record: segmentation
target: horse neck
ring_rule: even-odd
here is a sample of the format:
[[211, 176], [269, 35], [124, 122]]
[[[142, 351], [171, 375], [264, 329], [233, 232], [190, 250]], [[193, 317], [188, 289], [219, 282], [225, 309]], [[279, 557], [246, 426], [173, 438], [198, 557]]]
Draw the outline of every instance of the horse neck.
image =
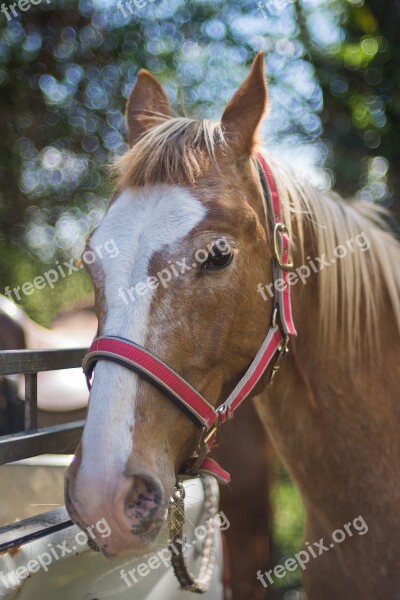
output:
[[[392, 474], [399, 467], [400, 447], [396, 424], [399, 413], [397, 382], [400, 375], [400, 369], [396, 357], [399, 351], [399, 335], [393, 335], [393, 317], [384, 296], [377, 319], [377, 343], [371, 355], [352, 357], [346, 345], [342, 346], [337, 332], [338, 324], [332, 327], [330, 335], [338, 338], [333, 344], [321, 343], [318, 317], [320, 309], [317, 275], [313, 273], [305, 286], [301, 282], [292, 288], [294, 317], [299, 336], [291, 342], [291, 350], [272, 386], [266, 390], [259, 404], [260, 413], [279, 452], [300, 488], [307, 505], [320, 515], [322, 522], [336, 524], [360, 512], [360, 506], [378, 507], [382, 494], [382, 486], [386, 486], [385, 494], [398, 495], [396, 479]], [[312, 231], [307, 229], [304, 241], [305, 247], [315, 247]], [[302, 260], [299, 252], [294, 261], [300, 266]], [[347, 307], [338, 304], [339, 316]], [[379, 478], [366, 475], [379, 472]], [[363, 321], [370, 316], [362, 315]]]

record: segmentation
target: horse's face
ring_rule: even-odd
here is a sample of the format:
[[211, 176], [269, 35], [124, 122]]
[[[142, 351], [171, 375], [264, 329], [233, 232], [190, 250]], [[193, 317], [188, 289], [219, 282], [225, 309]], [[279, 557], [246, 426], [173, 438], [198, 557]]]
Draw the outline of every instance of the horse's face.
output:
[[[269, 261], [259, 183], [250, 158], [256, 130], [265, 108], [265, 88], [262, 57], [259, 57], [247, 79], [226, 109], [222, 121], [225, 131], [236, 132], [228, 149], [219, 152], [216, 160], [205, 160], [206, 148], [199, 149], [199, 162], [205, 167], [196, 174], [195, 184], [154, 183], [145, 187], [126, 183], [115, 198], [104, 219], [87, 244], [94, 251], [113, 238], [120, 252], [116, 258], [107, 257], [91, 265], [90, 272], [95, 288], [100, 334], [115, 335], [130, 339], [150, 350], [175, 370], [215, 406], [227, 396], [255, 355], [266, 333], [271, 306], [257, 293], [257, 284], [268, 277]], [[99, 361], [96, 367], [87, 420], [82, 440], [68, 474], [67, 507], [74, 521], [88, 528], [104, 518], [112, 531], [106, 540], [97, 539], [104, 552], [113, 556], [127, 549], [145, 553], [153, 545], [165, 519], [169, 500], [182, 462], [195, 451], [201, 432], [183, 412], [154, 387], [123, 366], [107, 361]], [[145, 109], [168, 114], [169, 109], [162, 88], [149, 74], [142, 72], [129, 100], [127, 117], [130, 141], [134, 143], [144, 128], [154, 131], [144, 120]], [[140, 140], [127, 156], [141, 149]]]

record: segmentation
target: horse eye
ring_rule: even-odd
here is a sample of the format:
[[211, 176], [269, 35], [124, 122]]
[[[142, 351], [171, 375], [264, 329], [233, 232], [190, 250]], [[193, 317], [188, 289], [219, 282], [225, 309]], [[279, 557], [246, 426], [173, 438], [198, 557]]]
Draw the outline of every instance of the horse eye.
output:
[[234, 255], [232, 251], [227, 246], [226, 248], [222, 247], [215, 246], [211, 248], [211, 249], [207, 259], [203, 264], [203, 267], [208, 270], [220, 270], [227, 267], [232, 261]]

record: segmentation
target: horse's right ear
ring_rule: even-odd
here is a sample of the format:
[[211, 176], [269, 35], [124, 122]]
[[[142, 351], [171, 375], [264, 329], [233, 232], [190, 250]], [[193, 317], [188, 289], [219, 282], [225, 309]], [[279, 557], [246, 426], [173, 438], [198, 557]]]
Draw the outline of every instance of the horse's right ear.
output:
[[128, 129], [128, 141], [130, 145], [135, 144], [142, 135], [157, 124], [157, 117], [168, 117], [172, 114], [170, 105], [167, 97], [161, 85], [156, 78], [147, 71], [143, 69], [139, 71], [136, 83], [131, 92], [127, 102], [125, 116]]
[[225, 109], [221, 120], [224, 128], [226, 140], [231, 148], [236, 154], [245, 155], [251, 155], [257, 147], [258, 139], [258, 131], [267, 108], [267, 90], [265, 77], [264, 56], [263, 52], [259, 52], [254, 61], [250, 72], [246, 79], [238, 89]]

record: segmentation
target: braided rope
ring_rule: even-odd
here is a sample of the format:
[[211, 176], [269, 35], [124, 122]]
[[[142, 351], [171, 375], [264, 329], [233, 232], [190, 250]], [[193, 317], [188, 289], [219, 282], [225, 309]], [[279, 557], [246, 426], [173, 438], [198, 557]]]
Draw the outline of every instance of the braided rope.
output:
[[204, 491], [204, 510], [203, 514], [206, 530], [206, 535], [202, 543], [202, 547], [199, 573], [196, 578], [187, 567], [183, 551], [184, 547], [183, 528], [185, 520], [184, 511], [184, 503], [185, 491], [182, 484], [177, 485], [171, 500], [170, 509], [170, 540], [169, 549], [171, 553], [171, 563], [182, 590], [198, 593], [206, 593], [213, 575], [215, 563], [215, 535], [219, 496], [218, 483], [214, 477], [202, 474], [201, 479]]

